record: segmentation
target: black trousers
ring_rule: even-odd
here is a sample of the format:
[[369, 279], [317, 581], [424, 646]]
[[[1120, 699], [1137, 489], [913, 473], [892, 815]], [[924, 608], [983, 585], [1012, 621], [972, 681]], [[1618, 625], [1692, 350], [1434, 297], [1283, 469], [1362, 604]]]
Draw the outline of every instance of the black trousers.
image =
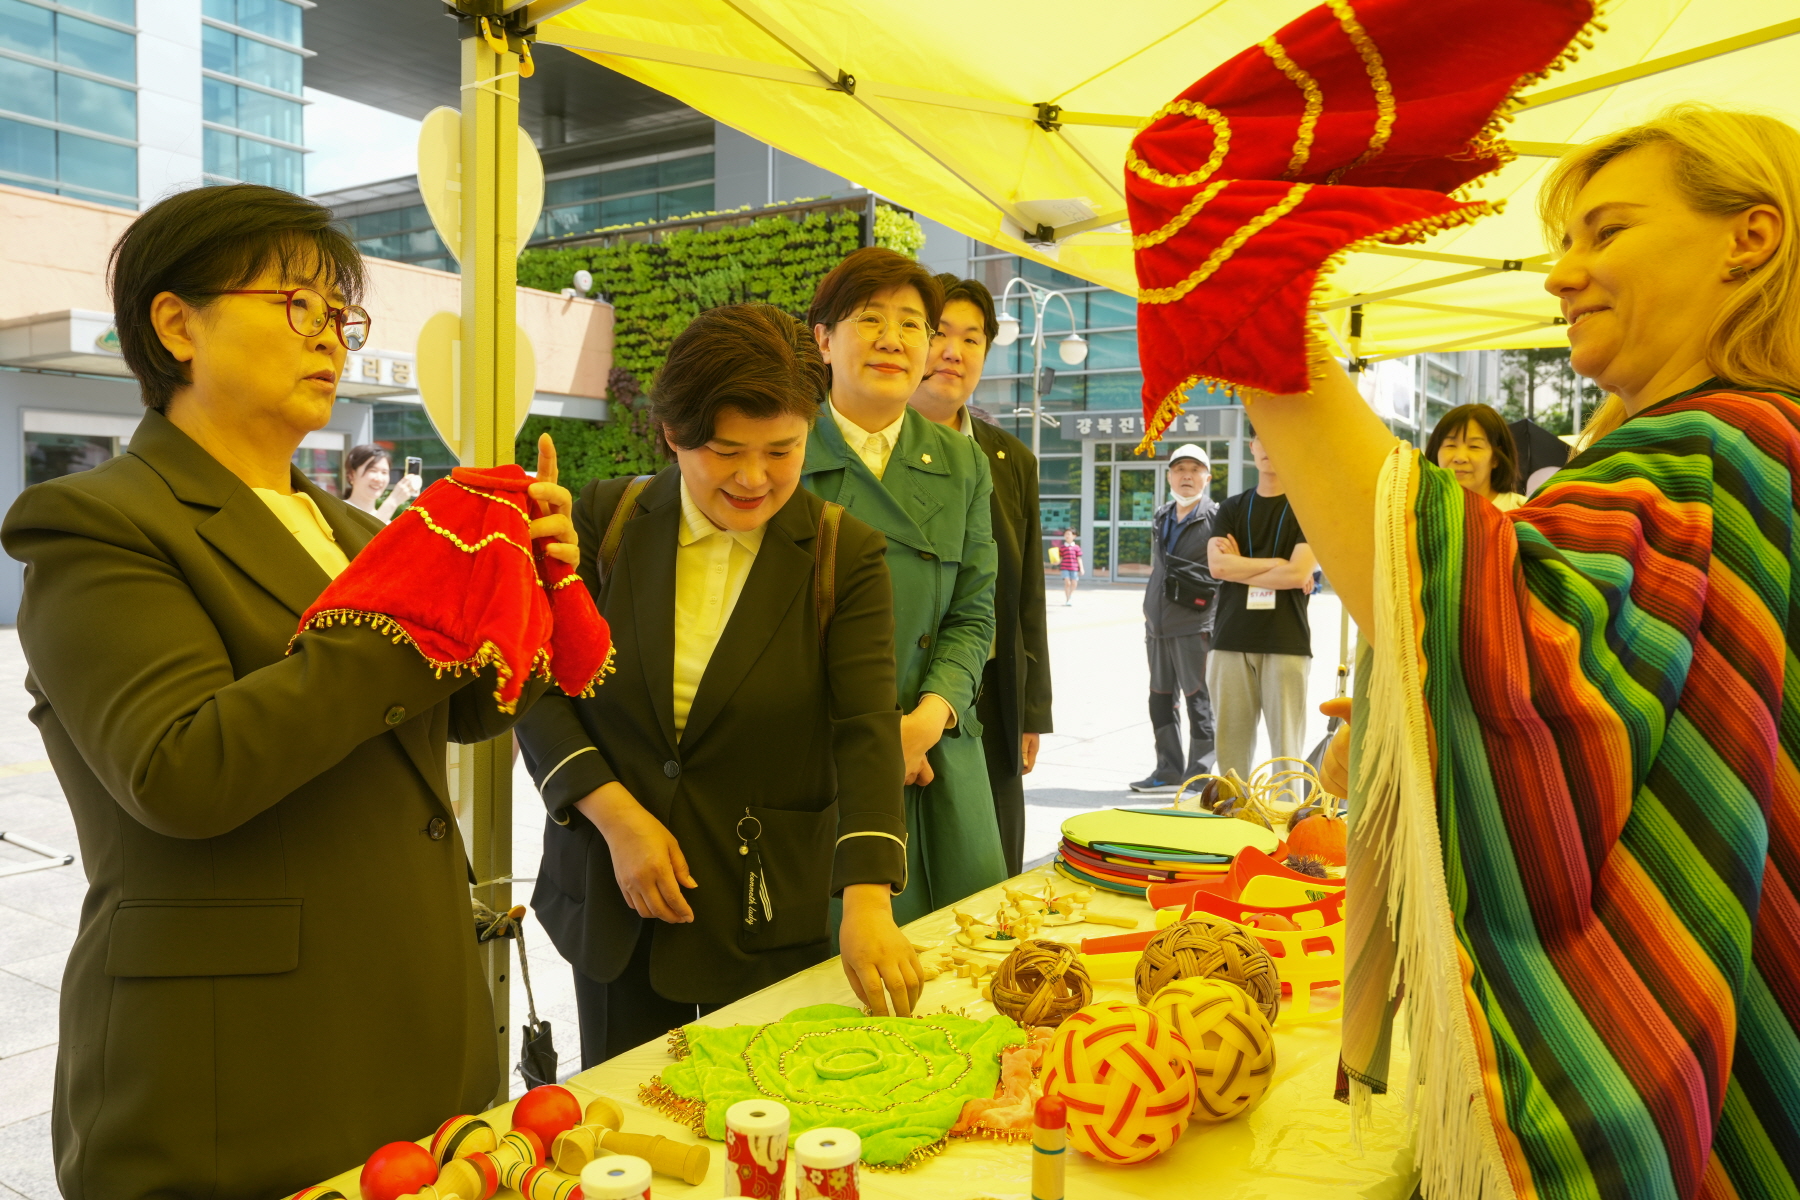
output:
[[658, 995], [651, 986], [649, 971], [653, 933], [647, 921], [640, 933], [632, 955], [620, 976], [609, 984], [593, 980], [577, 968], [572, 968], [579, 1016], [582, 1067], [583, 1071], [683, 1026], [723, 1006], [676, 1002]]
[[984, 669], [982, 689], [977, 702], [977, 717], [983, 725], [983, 746], [1004, 857], [1009, 876], [1019, 875], [1023, 868], [1025, 821], [1022, 772], [1015, 764], [1021, 751], [1019, 732], [1006, 727], [1000, 710], [998, 660], [989, 660]]

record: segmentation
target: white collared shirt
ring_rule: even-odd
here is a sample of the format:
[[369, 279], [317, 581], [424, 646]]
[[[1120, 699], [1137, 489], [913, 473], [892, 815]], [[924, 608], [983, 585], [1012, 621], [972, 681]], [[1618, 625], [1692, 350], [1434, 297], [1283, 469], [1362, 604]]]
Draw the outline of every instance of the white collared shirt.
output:
[[908, 409], [902, 408], [899, 418], [882, 430], [870, 432], [843, 416], [829, 401], [828, 408], [848, 446], [879, 480], [883, 478], [892, 454], [897, 445]]
[[334, 580], [348, 565], [348, 558], [337, 545], [334, 532], [315, 502], [306, 493], [298, 491], [285, 495], [271, 489], [253, 488], [255, 492], [327, 575]]
[[684, 479], [679, 483], [683, 518], [679, 528], [675, 580], [673, 714], [678, 737], [684, 730], [697, 689], [712, 655], [738, 601], [763, 540], [766, 526], [746, 532], [719, 529], [696, 505]]

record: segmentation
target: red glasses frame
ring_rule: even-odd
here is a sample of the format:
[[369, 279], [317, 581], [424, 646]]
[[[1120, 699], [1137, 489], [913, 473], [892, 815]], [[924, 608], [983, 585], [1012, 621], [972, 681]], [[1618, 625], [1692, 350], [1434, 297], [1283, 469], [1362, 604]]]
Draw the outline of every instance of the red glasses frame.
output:
[[[357, 305], [333, 306], [316, 289], [301, 287], [292, 289], [269, 289], [229, 290], [218, 294], [225, 295], [280, 295], [286, 298], [285, 310], [290, 328], [298, 335], [305, 337], [316, 336], [328, 325], [334, 325], [340, 342], [349, 351], [360, 351], [367, 346], [369, 333], [372, 328], [372, 319], [366, 310]], [[302, 291], [319, 297], [325, 320], [314, 329], [303, 329], [296, 320], [294, 297]], [[356, 345], [351, 344], [352, 335], [346, 333], [346, 324], [363, 326]], [[353, 315], [359, 316], [360, 320], [346, 320]]]

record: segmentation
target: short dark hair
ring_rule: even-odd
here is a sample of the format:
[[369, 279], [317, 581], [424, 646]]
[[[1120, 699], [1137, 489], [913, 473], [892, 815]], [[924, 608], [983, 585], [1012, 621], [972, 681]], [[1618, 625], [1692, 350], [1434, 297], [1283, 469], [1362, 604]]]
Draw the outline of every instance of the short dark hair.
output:
[[286, 280], [316, 283], [343, 294], [349, 304], [359, 302], [366, 283], [361, 255], [349, 237], [333, 224], [329, 209], [292, 193], [254, 183], [197, 188], [170, 196], [149, 208], [129, 226], [111, 250], [109, 269], [115, 325], [125, 363], [139, 381], [145, 406], [163, 412], [176, 390], [190, 383], [189, 370], [164, 348], [151, 322], [151, 304], [157, 295], [168, 291], [194, 307], [204, 307], [226, 291], [247, 286], [271, 266]]
[[1516, 445], [1511, 430], [1499, 412], [1490, 405], [1477, 403], [1458, 406], [1449, 410], [1438, 422], [1431, 433], [1425, 452], [1428, 461], [1435, 466], [1443, 442], [1453, 432], [1460, 433], [1470, 424], [1476, 424], [1487, 438], [1493, 454], [1490, 484], [1497, 493], [1503, 494], [1518, 491], [1520, 483]]
[[924, 304], [927, 323], [934, 331], [945, 299], [938, 278], [917, 262], [895, 251], [880, 247], [866, 247], [851, 253], [819, 282], [807, 314], [807, 327], [832, 326], [850, 316], [877, 292], [900, 286], [913, 286]]
[[649, 416], [658, 429], [658, 440], [682, 449], [696, 449], [712, 439], [719, 411], [730, 408], [752, 419], [765, 420], [784, 414], [800, 415], [811, 427], [826, 393], [826, 370], [820, 351], [809, 331], [777, 307], [763, 302], [717, 307], [701, 312], [672, 342], [666, 360], [652, 382]]
[[952, 273], [942, 273], [935, 276], [943, 289], [943, 304], [947, 307], [952, 301], [963, 301], [974, 305], [981, 313], [984, 333], [987, 343], [991, 345], [999, 331], [995, 301], [989, 289], [980, 280], [960, 278]]
[[378, 458], [386, 461], [391, 468], [392, 456], [388, 448], [374, 443], [356, 445], [347, 452], [344, 463], [346, 479], [352, 478], [361, 472]]

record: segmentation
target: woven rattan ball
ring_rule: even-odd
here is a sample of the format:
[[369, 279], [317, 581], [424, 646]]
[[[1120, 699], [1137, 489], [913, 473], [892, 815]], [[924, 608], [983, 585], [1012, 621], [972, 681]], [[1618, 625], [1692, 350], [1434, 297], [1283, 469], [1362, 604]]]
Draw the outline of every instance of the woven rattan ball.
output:
[[1141, 1003], [1146, 1003], [1172, 981], [1190, 978], [1222, 978], [1245, 990], [1272, 1026], [1279, 1013], [1280, 984], [1274, 962], [1251, 933], [1223, 919], [1198, 913], [1157, 933], [1147, 945], [1136, 969], [1136, 992]]
[[1264, 1098], [1274, 1075], [1275, 1051], [1271, 1025], [1242, 989], [1224, 979], [1183, 979], [1167, 985], [1154, 997], [1149, 1007], [1167, 1026], [1179, 1033], [1187, 1048], [1196, 1098], [1191, 1120], [1203, 1123], [1223, 1121], [1252, 1111]]
[[1025, 940], [999, 965], [992, 982], [992, 999], [996, 1010], [1025, 1026], [1055, 1027], [1092, 1001], [1092, 987], [1086, 968], [1080, 964], [1075, 947], [1048, 940]]
[[1186, 1049], [1177, 1035], [1146, 1007], [1109, 1002], [1087, 1006], [1069, 1017], [1058, 1029], [1046, 1056], [1042, 1080], [1044, 1095], [1062, 1099], [1067, 1109], [1069, 1142], [1083, 1153], [1107, 1163], [1134, 1163], [1150, 1159], [1172, 1146], [1184, 1130], [1195, 1099]]

